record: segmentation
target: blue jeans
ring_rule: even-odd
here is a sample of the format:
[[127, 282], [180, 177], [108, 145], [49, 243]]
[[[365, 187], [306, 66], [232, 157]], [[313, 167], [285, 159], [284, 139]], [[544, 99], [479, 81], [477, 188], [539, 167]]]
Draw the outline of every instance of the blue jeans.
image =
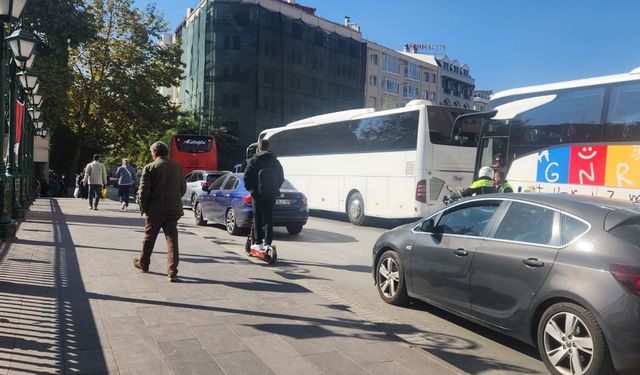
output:
[[118, 186], [119, 190], [119, 194], [120, 202], [126, 204], [124, 205], [128, 207], [130, 196], [130, 191], [131, 185], [120, 185]]
[[101, 197], [102, 184], [90, 184], [89, 187], [89, 197], [88, 197], [90, 205], [95, 208], [97, 207]]

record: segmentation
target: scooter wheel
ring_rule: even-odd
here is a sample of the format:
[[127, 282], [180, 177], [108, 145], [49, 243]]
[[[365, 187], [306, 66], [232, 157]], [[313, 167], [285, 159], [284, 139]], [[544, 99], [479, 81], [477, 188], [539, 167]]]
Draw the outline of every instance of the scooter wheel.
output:
[[277, 252], [274, 248], [269, 255], [268, 264], [271, 265], [275, 264], [277, 260]]

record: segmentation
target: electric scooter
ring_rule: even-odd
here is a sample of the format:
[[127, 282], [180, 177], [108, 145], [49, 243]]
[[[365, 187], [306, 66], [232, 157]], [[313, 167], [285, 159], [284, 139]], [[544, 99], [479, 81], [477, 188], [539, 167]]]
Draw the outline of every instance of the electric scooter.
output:
[[247, 239], [245, 243], [245, 250], [248, 256], [259, 258], [258, 259], [267, 263], [271, 265], [275, 264], [277, 260], [277, 254], [276, 247], [272, 245], [271, 248], [273, 249], [262, 252], [257, 250], [251, 249], [251, 245], [253, 244], [253, 225], [252, 225]]

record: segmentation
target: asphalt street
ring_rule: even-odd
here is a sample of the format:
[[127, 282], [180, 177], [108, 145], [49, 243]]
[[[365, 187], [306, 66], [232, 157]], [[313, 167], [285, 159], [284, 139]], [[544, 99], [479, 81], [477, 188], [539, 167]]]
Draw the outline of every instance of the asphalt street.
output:
[[[537, 353], [536, 349], [419, 301], [411, 301], [408, 306], [396, 307], [384, 303], [377, 293], [371, 274], [371, 249], [378, 236], [386, 230], [400, 224], [395, 221], [375, 220], [367, 226], [357, 227], [346, 221], [346, 216], [319, 212], [315, 212], [299, 235], [289, 235], [284, 228], [276, 228], [273, 241], [277, 246], [279, 259], [277, 265], [271, 268], [274, 272], [329, 299], [339, 307], [357, 314], [361, 318], [378, 324], [391, 334], [398, 336], [411, 344], [422, 348], [458, 368], [472, 374], [543, 374], [547, 372]], [[183, 228], [242, 255], [245, 238], [227, 234], [222, 225], [196, 226], [191, 211], [185, 209], [185, 217], [180, 221]]]

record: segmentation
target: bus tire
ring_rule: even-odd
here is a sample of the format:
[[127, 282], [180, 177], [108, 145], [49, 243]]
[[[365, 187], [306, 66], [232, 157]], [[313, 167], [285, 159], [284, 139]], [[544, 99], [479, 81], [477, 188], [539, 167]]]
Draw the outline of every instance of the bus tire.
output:
[[360, 226], [364, 224], [366, 218], [365, 214], [365, 210], [364, 201], [362, 196], [360, 192], [357, 191], [349, 196], [347, 207], [347, 214], [349, 219], [352, 224]]

